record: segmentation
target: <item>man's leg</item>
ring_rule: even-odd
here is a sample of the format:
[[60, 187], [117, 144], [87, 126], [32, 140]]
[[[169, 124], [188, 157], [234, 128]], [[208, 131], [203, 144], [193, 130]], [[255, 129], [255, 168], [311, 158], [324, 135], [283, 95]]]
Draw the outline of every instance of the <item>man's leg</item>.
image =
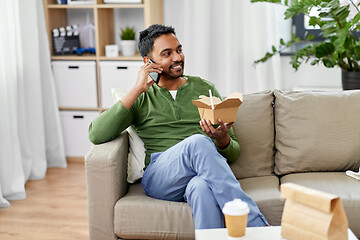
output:
[[191, 179], [186, 188], [184, 196], [185, 200], [188, 202], [192, 209], [195, 226], [195, 229], [220, 228], [224, 228], [225, 227], [223, 215], [221, 210], [213, 194], [208, 182], [200, 177], [196, 176]]
[[164, 200], [179, 201], [183, 200], [183, 196], [187, 185], [194, 176], [198, 176], [207, 181], [218, 205], [222, 209], [225, 203], [234, 199], [239, 198], [248, 203], [250, 210], [248, 221], [248, 226], [265, 226], [267, 222], [255, 203], [241, 188], [239, 183], [236, 179], [226, 161], [226, 159], [219, 154], [214, 144], [210, 138], [201, 134], [197, 134], [185, 139], [176, 145], [161, 153], [153, 154], [150, 164], [144, 173], [142, 184], [145, 191], [149, 196]]

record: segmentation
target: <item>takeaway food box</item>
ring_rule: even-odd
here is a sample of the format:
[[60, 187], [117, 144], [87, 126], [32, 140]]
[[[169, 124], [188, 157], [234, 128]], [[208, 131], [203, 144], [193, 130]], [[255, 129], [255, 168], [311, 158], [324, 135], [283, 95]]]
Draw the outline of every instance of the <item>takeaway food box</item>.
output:
[[[236, 120], [238, 109], [243, 101], [243, 94], [236, 92], [234, 92], [227, 97], [223, 102], [218, 98], [213, 96], [209, 97], [203, 95], [199, 96], [199, 100], [192, 100], [193, 104], [198, 107], [199, 114], [201, 119], [210, 120], [212, 124], [218, 124], [218, 118], [222, 119], [225, 123], [229, 122], [233, 122]], [[212, 97], [212, 103], [210, 102]]]

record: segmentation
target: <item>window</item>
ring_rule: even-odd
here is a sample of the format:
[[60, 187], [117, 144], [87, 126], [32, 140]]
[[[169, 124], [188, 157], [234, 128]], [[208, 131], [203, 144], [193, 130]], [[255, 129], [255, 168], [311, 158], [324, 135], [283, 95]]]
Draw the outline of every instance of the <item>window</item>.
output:
[[[300, 14], [293, 17], [293, 33], [298, 37], [302, 39], [304, 39], [305, 33], [311, 34], [314, 35], [314, 39], [311, 41], [319, 41], [324, 40], [324, 37], [320, 34], [321, 32], [320, 28], [318, 26], [314, 27], [309, 25], [309, 17], [302, 14]], [[318, 14], [322, 11], [316, 8], [313, 8], [310, 13], [309, 15], [312, 16], [318, 16]], [[350, 16], [357, 13], [354, 8], [350, 8]], [[356, 38], [360, 37], [360, 32], [356, 31], [357, 32], [353, 32], [353, 33]]]

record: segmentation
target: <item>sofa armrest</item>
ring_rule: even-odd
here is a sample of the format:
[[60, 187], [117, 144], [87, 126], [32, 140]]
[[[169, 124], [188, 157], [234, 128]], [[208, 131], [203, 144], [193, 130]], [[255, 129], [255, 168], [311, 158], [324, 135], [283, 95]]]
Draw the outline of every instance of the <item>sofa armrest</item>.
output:
[[128, 138], [128, 134], [125, 130], [119, 137], [110, 142], [93, 146], [85, 157], [85, 163], [86, 179], [88, 203], [89, 225], [90, 240], [100, 240], [119, 239], [114, 233], [114, 207], [116, 202], [127, 193], [128, 189], [127, 178], [127, 161], [129, 145]]

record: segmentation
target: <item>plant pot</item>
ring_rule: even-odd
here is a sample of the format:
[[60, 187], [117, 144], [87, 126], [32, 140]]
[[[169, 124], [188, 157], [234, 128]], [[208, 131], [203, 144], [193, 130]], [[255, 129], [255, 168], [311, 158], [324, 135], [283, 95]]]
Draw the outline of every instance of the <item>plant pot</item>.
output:
[[350, 72], [342, 70], [342, 82], [343, 90], [349, 90], [360, 89], [360, 72]]
[[134, 56], [136, 52], [136, 40], [121, 40], [120, 43], [122, 51], [123, 56]]

